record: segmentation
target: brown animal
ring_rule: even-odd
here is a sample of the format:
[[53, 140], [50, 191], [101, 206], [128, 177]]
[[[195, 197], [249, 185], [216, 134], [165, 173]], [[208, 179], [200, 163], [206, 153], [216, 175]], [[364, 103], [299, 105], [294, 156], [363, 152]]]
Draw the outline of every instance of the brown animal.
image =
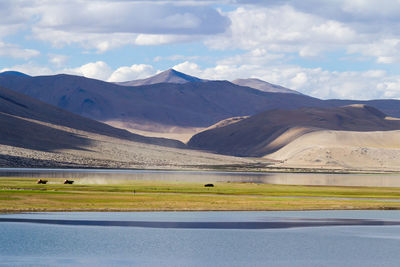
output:
[[204, 187], [214, 187], [214, 185], [212, 184], [205, 184]]
[[64, 184], [72, 184], [75, 182], [72, 180], [66, 180], [65, 179]]
[[45, 180], [39, 179], [37, 182], [37, 184], [45, 184], [49, 181]]

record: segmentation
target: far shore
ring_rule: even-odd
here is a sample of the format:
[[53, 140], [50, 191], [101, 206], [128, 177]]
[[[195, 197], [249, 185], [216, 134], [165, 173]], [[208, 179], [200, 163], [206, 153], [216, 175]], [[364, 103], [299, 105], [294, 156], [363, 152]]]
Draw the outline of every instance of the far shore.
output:
[[67, 170], [75, 170], [79, 169], [86, 170], [126, 170], [160, 171], [183, 172], [197, 171], [214, 172], [236, 172], [240, 173], [242, 172], [265, 173], [310, 173], [333, 174], [400, 174], [400, 169], [363, 169], [341, 168], [336, 168], [322, 167], [318, 168], [312, 167], [286, 167], [266, 166], [269, 164], [247, 164], [225, 165], [203, 165], [173, 166], [169, 167], [161, 166], [143, 166], [139, 168], [132, 167], [122, 168], [116, 168], [112, 166], [96, 166], [78, 165], [74, 166], [52, 165], [29, 165], [20, 167], [8, 165], [0, 165], [0, 171], [3, 169], [12, 169], [16, 170], [33, 169], [37, 170], [44, 169]]

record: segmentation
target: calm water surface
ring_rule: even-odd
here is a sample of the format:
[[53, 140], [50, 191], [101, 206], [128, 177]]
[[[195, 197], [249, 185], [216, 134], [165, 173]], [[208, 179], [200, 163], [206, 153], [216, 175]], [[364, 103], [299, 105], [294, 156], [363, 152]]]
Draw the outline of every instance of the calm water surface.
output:
[[42, 169], [20, 168], [0, 168], [0, 177], [29, 177], [74, 179], [79, 183], [120, 183], [121, 180], [144, 180], [167, 181], [204, 182], [245, 182], [275, 184], [321, 185], [342, 186], [370, 186], [393, 187], [400, 187], [400, 175], [388, 174], [376, 174], [372, 175], [362, 174], [332, 174], [310, 173], [263, 173], [241, 172], [224, 172], [202, 171], [163, 171], [141, 170], [127, 170], [113, 169], [109, 170], [99, 169]]
[[[119, 266], [261, 266], [400, 266], [400, 226], [384, 224], [400, 224], [400, 211], [317, 211], [315, 212], [157, 212], [101, 213], [93, 212], [69, 213], [0, 214], [0, 265], [27, 266]], [[267, 227], [261, 229], [225, 227], [222, 226], [263, 224]], [[331, 222], [342, 223], [342, 226], [328, 226]], [[138, 223], [147, 223], [146, 227], [134, 226]], [[380, 225], [366, 226], [372, 222], [379, 222]], [[281, 228], [272, 228], [267, 226], [281, 225]], [[94, 225], [87, 224], [91, 222], [101, 222]], [[119, 226], [107, 222], [119, 222]], [[298, 226], [299, 221], [303, 226]], [[191, 227], [201, 225], [197, 228]]]

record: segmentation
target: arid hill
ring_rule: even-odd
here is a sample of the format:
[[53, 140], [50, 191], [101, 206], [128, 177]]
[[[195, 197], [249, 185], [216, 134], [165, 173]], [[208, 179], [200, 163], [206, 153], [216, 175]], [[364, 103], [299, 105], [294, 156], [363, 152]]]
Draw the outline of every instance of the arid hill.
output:
[[[26, 148], [32, 148], [46, 151], [64, 148], [69, 148], [80, 149], [90, 144], [90, 140], [72, 132], [74, 131], [83, 131], [115, 138], [143, 143], [174, 147], [183, 147], [183, 144], [178, 141], [160, 138], [151, 138], [133, 134], [125, 130], [115, 128], [103, 123], [79, 116], [10, 90], [0, 87], [0, 144]], [[60, 128], [69, 128], [68, 132]]]
[[388, 131], [365, 131], [367, 132], [354, 131], [318, 130], [306, 133], [295, 139], [274, 153], [265, 156], [266, 158], [279, 161], [276, 166], [296, 168], [319, 168], [334, 169], [332, 168], [359, 170], [367, 171], [400, 170], [400, 130]]
[[[400, 117], [400, 100], [373, 100], [367, 101], [345, 100], [323, 100], [296, 93], [265, 92], [245, 86], [240, 86], [227, 81], [206, 81], [172, 70], [170, 70], [150, 78], [152, 84], [137, 86], [124, 86], [79, 76], [67, 75], [40, 76], [34, 77], [15, 72], [8, 72], [0, 73], [0, 86], [13, 90], [79, 115], [106, 123], [112, 126], [126, 129], [142, 135], [176, 138], [181, 135], [180, 140], [187, 140], [192, 135], [222, 120], [233, 117], [250, 116], [265, 111], [275, 109], [293, 110], [302, 107], [329, 107], [356, 104], [366, 104], [374, 107], [393, 117]], [[280, 86], [270, 85], [276, 89], [283, 90]], [[268, 83], [261, 81], [264, 86]]]
[[353, 105], [349, 106], [332, 108], [303, 108], [296, 110], [273, 110], [261, 113], [235, 123], [222, 127], [215, 128], [199, 133], [192, 137], [188, 144], [192, 148], [202, 149], [228, 155], [261, 157], [278, 150], [303, 135], [312, 132], [320, 130], [357, 131], [387, 131], [400, 129], [400, 121], [387, 118], [385, 114], [374, 108], [363, 105]]

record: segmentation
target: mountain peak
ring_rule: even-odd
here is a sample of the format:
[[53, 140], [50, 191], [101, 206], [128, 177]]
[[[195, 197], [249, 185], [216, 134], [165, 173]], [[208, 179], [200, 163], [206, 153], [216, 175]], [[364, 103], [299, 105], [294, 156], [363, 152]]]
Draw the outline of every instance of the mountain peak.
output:
[[32, 77], [24, 73], [16, 71], [3, 71], [5, 72], [1, 72], [0, 75], [3, 76], [10, 75], [19, 76], [28, 77]]
[[184, 73], [178, 71], [172, 68], [157, 74], [154, 76], [144, 79], [130, 81], [117, 83], [117, 84], [125, 86], [134, 86], [147, 85], [161, 83], [173, 83], [182, 84], [190, 82], [201, 82], [205, 80], [203, 80], [193, 76], [188, 75]]
[[231, 82], [237, 85], [249, 87], [255, 89], [266, 92], [275, 93], [283, 93], [300, 94], [302, 93], [277, 85], [269, 83], [265, 81], [255, 78], [251, 78], [247, 79], [238, 79]]

